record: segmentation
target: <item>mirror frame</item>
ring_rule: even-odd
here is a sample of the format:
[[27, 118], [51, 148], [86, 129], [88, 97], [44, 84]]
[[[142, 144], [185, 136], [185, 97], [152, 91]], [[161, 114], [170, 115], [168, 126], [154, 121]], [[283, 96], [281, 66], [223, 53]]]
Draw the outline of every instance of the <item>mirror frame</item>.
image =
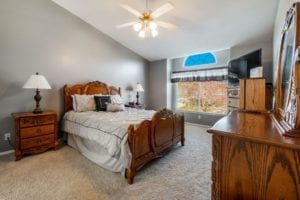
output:
[[[287, 12], [286, 19], [282, 33], [282, 37], [280, 46], [278, 63], [277, 68], [277, 76], [275, 94], [275, 105], [273, 117], [275, 121], [276, 126], [280, 133], [286, 136], [295, 137], [300, 137], [300, 100], [299, 96], [300, 92], [300, 32], [300, 3], [294, 3], [291, 9]], [[292, 58], [292, 62], [291, 73], [289, 80], [289, 84], [287, 92], [286, 104], [283, 106], [284, 101], [282, 87], [283, 58], [284, 52], [284, 46], [285, 40], [287, 33], [290, 28], [293, 22], [295, 27], [294, 38], [294, 50]]]

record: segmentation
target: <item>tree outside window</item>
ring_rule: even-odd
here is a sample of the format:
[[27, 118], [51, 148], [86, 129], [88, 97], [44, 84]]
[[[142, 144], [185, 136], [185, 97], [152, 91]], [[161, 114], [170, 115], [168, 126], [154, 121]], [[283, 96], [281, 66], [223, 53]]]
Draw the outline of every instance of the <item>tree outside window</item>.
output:
[[214, 81], [192, 82], [177, 82], [177, 109], [179, 110], [186, 111], [201, 112], [217, 114], [226, 114], [227, 110], [227, 81]]

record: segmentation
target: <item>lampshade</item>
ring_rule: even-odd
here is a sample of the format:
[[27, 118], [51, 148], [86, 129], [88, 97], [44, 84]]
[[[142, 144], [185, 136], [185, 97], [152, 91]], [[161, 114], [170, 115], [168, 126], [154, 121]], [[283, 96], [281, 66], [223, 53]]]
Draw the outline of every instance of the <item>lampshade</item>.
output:
[[39, 75], [38, 73], [35, 74], [30, 76], [30, 77], [27, 81], [23, 86], [23, 88], [30, 89], [51, 89], [51, 87], [46, 79], [43, 75]]
[[144, 90], [141, 84], [139, 83], [137, 83], [136, 90], [138, 92], [144, 92]]

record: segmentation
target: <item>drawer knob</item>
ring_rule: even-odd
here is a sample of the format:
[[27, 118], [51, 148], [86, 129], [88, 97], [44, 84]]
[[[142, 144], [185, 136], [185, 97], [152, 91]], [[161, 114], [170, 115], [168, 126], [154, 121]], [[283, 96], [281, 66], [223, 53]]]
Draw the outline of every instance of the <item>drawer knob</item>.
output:
[[42, 131], [39, 127], [36, 131], [37, 133], [41, 133]]

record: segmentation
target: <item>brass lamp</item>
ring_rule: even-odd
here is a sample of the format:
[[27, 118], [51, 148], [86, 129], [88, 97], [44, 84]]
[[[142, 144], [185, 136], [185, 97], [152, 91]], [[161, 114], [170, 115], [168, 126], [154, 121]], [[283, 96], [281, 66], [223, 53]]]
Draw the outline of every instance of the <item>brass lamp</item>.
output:
[[23, 86], [23, 88], [28, 89], [36, 89], [36, 94], [34, 97], [34, 98], [36, 102], [36, 107], [33, 111], [33, 113], [40, 113], [44, 112], [40, 109], [40, 107], [39, 103], [42, 98], [40, 94], [40, 89], [51, 89], [51, 87], [46, 79], [43, 75], [39, 75], [38, 71], [36, 74], [30, 76], [30, 77], [27, 81]]
[[139, 100], [139, 96], [140, 98], [139, 92], [144, 92], [144, 90], [141, 84], [139, 83], [137, 83], [136, 89], [137, 93], [136, 98], [137, 98], [136, 105], [140, 105]]

